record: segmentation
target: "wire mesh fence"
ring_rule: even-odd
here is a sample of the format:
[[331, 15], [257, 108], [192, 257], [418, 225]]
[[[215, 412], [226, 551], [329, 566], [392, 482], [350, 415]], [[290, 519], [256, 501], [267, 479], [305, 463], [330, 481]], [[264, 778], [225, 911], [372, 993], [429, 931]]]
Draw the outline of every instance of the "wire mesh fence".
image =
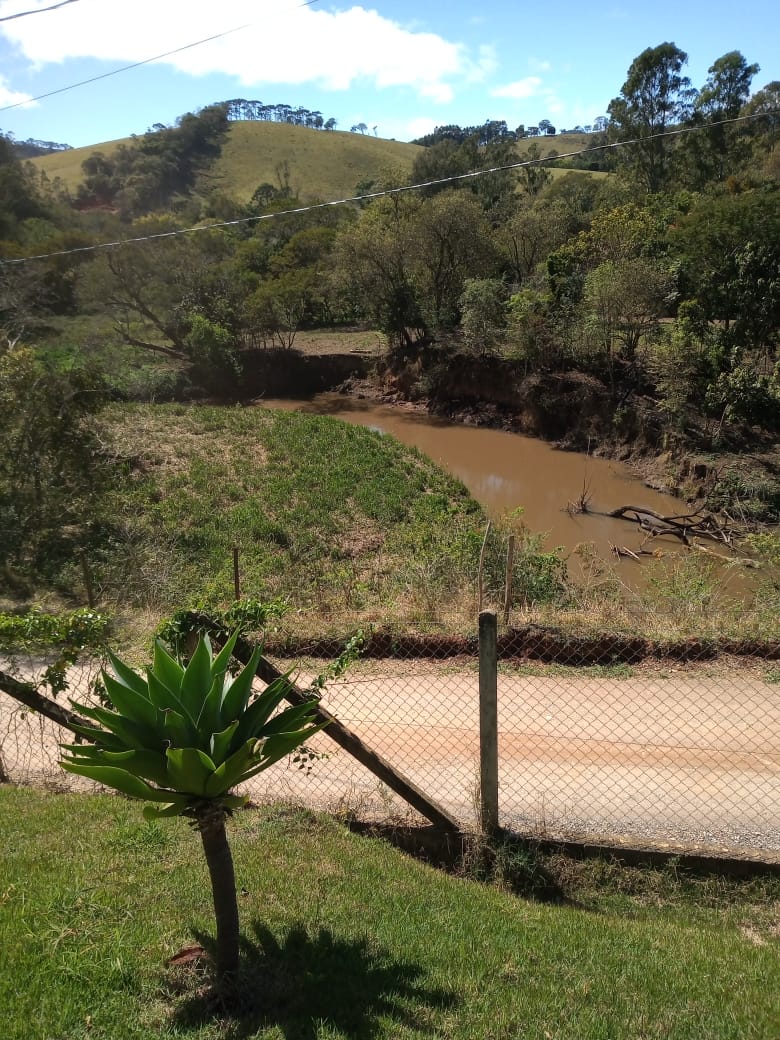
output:
[[[691, 640], [666, 646], [612, 634], [584, 640], [528, 625], [499, 638], [498, 697], [499, 820], [501, 825], [523, 835], [746, 855], [768, 860], [780, 860], [780, 644], [718, 644]], [[321, 705], [465, 828], [478, 826], [480, 797], [479, 680], [477, 639], [407, 637], [369, 640], [364, 656], [341, 678], [325, 685]], [[316, 735], [307, 750], [252, 780], [246, 791], [255, 801], [285, 798], [355, 817], [419, 823], [420, 817], [382, 781], [324, 733]], [[71, 736], [0, 693], [0, 755], [6, 777], [13, 782], [41, 783], [56, 787], [90, 786], [58, 769], [57, 741]], [[282, 670], [295, 667], [298, 686], [305, 690], [331, 659], [331, 646], [312, 644], [267, 654]], [[91, 662], [70, 672], [71, 696], [90, 696], [98, 662]]]

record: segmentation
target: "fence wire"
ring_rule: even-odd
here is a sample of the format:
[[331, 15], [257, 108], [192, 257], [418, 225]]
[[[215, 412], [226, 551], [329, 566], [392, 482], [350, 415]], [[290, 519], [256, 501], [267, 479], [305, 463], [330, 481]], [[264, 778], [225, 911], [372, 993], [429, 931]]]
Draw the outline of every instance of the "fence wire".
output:
[[[500, 825], [523, 835], [636, 845], [780, 859], [780, 648], [776, 645], [731, 647], [727, 655], [711, 644], [693, 641], [663, 649], [638, 640], [596, 641], [591, 645], [528, 625], [525, 631], [501, 635], [498, 680]], [[479, 814], [479, 701], [476, 639], [449, 640], [399, 639], [376, 646], [342, 678], [326, 685], [321, 703], [339, 720], [467, 828], [475, 828]], [[257, 776], [245, 789], [254, 800], [288, 799], [354, 817], [419, 823], [417, 814], [323, 732], [314, 737], [308, 751]], [[57, 742], [70, 736], [0, 693], [0, 758], [9, 781], [82, 789], [93, 785], [64, 773], [57, 764]], [[315, 645], [297, 648], [294, 658], [268, 653], [278, 668], [297, 667], [297, 684], [304, 689], [329, 661]], [[95, 663], [70, 676], [73, 697], [88, 692], [97, 667]]]

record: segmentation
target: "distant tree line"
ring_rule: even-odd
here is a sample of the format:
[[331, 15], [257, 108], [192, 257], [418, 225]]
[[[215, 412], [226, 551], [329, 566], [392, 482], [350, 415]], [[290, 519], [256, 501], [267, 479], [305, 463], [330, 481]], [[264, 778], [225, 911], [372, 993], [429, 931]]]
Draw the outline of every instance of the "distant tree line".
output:
[[482, 125], [461, 127], [455, 123], [437, 127], [430, 133], [415, 139], [412, 143], [429, 148], [445, 139], [460, 144], [473, 137], [481, 147], [497, 140], [519, 141], [523, 139], [567, 133], [603, 133], [607, 128], [609, 121], [606, 116], [598, 116], [590, 125], [582, 126], [578, 125], [570, 130], [558, 129], [547, 119], [541, 120], [538, 125], [519, 125], [515, 130], [509, 129], [505, 120], [488, 120]]
[[72, 146], [66, 143], [53, 142], [29, 138], [24, 141], [17, 141], [13, 132], [4, 132], [0, 129], [0, 135], [11, 143], [18, 158], [23, 159], [32, 158], [40, 155], [63, 151], [71, 150]]
[[325, 119], [320, 111], [313, 111], [301, 106], [292, 106], [282, 103], [266, 104], [258, 100], [232, 99], [223, 103], [225, 107], [227, 119], [231, 121], [265, 121], [283, 123], [315, 129], [334, 130], [338, 121], [333, 117]]

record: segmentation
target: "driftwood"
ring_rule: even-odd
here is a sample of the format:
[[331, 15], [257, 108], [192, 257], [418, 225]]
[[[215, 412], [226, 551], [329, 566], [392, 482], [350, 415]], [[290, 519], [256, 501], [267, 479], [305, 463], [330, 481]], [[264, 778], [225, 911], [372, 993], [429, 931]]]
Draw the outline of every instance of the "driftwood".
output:
[[638, 554], [632, 550], [625, 546], [619, 546], [613, 543], [610, 543], [610, 547], [613, 554], [618, 558], [626, 556], [635, 560], [641, 562]]
[[619, 518], [635, 523], [651, 537], [666, 536], [677, 537], [685, 546], [690, 546], [692, 537], [700, 538], [718, 542], [727, 546], [732, 546], [735, 533], [732, 529], [722, 526], [711, 514], [698, 510], [692, 513], [673, 516], [664, 516], [646, 507], [624, 505], [605, 514], [610, 517]]

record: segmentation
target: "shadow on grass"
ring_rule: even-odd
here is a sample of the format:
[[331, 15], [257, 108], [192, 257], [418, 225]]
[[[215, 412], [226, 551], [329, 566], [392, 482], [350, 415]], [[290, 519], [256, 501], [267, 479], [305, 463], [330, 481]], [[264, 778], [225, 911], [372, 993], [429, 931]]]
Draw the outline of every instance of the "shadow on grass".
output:
[[[396, 960], [366, 939], [344, 939], [323, 928], [311, 935], [302, 924], [293, 926], [281, 942], [259, 921], [252, 922], [253, 940], [242, 937], [239, 995], [228, 1011], [216, 998], [212, 990], [204, 987], [181, 1003], [173, 1018], [178, 1029], [198, 1028], [210, 1021], [222, 1021], [226, 1040], [251, 1037], [261, 1029], [278, 1028], [285, 1040], [316, 1040], [323, 1027], [355, 1040], [369, 1040], [387, 1031], [389, 1018], [396, 1026], [434, 1034], [435, 1012], [455, 1006], [456, 996], [445, 989], [424, 986], [423, 969], [415, 964]], [[195, 938], [212, 955], [214, 938], [197, 932]]]

